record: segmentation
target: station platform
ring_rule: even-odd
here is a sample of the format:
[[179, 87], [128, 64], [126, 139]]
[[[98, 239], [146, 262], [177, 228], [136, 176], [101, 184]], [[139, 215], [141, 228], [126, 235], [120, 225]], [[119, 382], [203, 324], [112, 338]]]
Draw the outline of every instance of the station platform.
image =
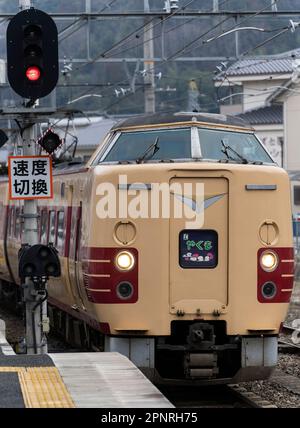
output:
[[91, 353], [62, 353], [42, 355], [16, 355], [13, 350], [6, 341], [3, 324], [0, 319], [0, 408], [169, 408], [173, 406], [127, 357], [115, 352]]

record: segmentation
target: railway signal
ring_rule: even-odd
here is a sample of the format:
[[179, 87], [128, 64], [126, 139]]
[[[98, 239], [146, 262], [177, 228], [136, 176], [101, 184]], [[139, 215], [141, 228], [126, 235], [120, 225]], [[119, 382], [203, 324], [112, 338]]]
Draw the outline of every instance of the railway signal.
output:
[[37, 142], [48, 154], [52, 154], [62, 143], [63, 141], [59, 136], [50, 129], [48, 129], [39, 139]]
[[16, 93], [21, 96], [33, 100], [47, 96], [56, 86], [58, 79], [58, 35], [56, 25], [50, 16], [44, 12], [33, 8], [29, 8], [22, 11], [13, 17], [8, 26], [7, 31], [7, 69], [8, 79], [11, 86]]
[[51, 244], [47, 245], [38, 244], [32, 246], [26, 245], [22, 247], [19, 253], [19, 276], [24, 279], [29, 276], [33, 281], [36, 285], [44, 284], [47, 278], [52, 277], [59, 277], [61, 274], [60, 262], [58, 256], [57, 250]]
[[[47, 280], [49, 276], [59, 276], [60, 268], [53, 271], [58, 275], [50, 275], [45, 266], [48, 258], [55, 257], [52, 248], [46, 258], [46, 248], [40, 248], [41, 252], [45, 254], [45, 261], [36, 246], [39, 241], [37, 199], [52, 198], [52, 189], [51, 158], [47, 156], [36, 156], [36, 145], [31, 143], [36, 137], [35, 122], [37, 121], [38, 109], [30, 111], [33, 117], [29, 123], [24, 111], [22, 139], [23, 139], [23, 156], [9, 160], [10, 199], [24, 199], [24, 206], [22, 215], [24, 222], [22, 237], [22, 246], [27, 248], [26, 253], [22, 252], [19, 262], [19, 272], [22, 277], [23, 289], [23, 300], [25, 304], [26, 320], [26, 348], [28, 354], [42, 354], [47, 352], [47, 342], [45, 334], [48, 330], [47, 300]], [[13, 90], [19, 95], [29, 101], [24, 102], [25, 107], [31, 107], [37, 99], [44, 97], [50, 94], [57, 84], [58, 78], [58, 34], [56, 25], [50, 16], [44, 12], [31, 7], [31, 2], [27, 0], [18, 0], [21, 11], [12, 18], [7, 28], [7, 72], [8, 80]], [[49, 137], [46, 147], [55, 147], [57, 142]], [[26, 267], [25, 258], [31, 259], [32, 266]], [[28, 271], [33, 268], [33, 275]], [[49, 148], [48, 153], [52, 152]]]

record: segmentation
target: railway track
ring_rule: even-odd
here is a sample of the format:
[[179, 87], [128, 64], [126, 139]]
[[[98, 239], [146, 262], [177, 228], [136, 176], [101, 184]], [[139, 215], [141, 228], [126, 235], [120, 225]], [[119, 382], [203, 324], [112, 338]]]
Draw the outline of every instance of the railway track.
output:
[[232, 385], [208, 386], [203, 387], [165, 386], [156, 385], [169, 401], [177, 408], [276, 408], [276, 406], [266, 400], [238, 385]]
[[296, 350], [299, 349], [300, 351], [300, 327], [296, 328], [292, 326], [289, 324], [284, 323], [281, 329], [281, 333], [279, 339], [279, 346], [286, 349], [291, 348]]

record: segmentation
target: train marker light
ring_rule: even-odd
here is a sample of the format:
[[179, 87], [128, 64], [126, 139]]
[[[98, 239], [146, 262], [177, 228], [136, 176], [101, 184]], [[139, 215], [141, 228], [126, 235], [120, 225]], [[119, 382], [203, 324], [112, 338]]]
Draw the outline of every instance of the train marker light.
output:
[[272, 282], [267, 282], [262, 286], [261, 290], [262, 294], [265, 299], [270, 299], [274, 298], [277, 292], [277, 290], [276, 285]]
[[134, 267], [135, 261], [133, 254], [127, 251], [123, 251], [119, 253], [118, 253], [115, 260], [115, 263], [118, 269], [124, 271], [128, 271], [132, 269]]
[[118, 285], [116, 289], [117, 294], [120, 299], [128, 299], [132, 297], [133, 293], [133, 287], [131, 283], [127, 282], [123, 282], [119, 284]]
[[262, 269], [266, 271], [266, 272], [270, 272], [274, 271], [277, 267], [279, 262], [277, 254], [274, 252], [266, 251], [261, 255], [260, 262]]

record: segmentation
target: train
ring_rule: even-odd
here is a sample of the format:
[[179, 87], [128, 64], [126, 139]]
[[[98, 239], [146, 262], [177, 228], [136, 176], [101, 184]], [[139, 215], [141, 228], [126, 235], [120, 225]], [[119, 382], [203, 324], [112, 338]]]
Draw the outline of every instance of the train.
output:
[[[54, 198], [38, 201], [38, 229], [40, 244], [52, 243], [58, 249], [61, 266], [61, 278], [50, 278], [47, 286], [50, 324], [71, 341], [94, 350], [119, 352], [129, 358], [151, 379], [162, 382], [198, 384], [229, 383], [268, 378], [277, 363], [278, 335], [287, 311], [293, 287], [294, 261], [289, 177], [286, 172], [275, 163], [252, 129], [238, 118], [215, 114], [192, 112], [139, 115], [125, 119], [114, 125], [86, 164], [71, 162], [59, 165], [54, 170], [53, 180]], [[23, 201], [9, 200], [7, 179], [2, 178], [0, 185], [0, 275], [2, 296], [11, 296], [13, 289], [20, 291], [18, 273], [18, 252], [23, 239]]]

